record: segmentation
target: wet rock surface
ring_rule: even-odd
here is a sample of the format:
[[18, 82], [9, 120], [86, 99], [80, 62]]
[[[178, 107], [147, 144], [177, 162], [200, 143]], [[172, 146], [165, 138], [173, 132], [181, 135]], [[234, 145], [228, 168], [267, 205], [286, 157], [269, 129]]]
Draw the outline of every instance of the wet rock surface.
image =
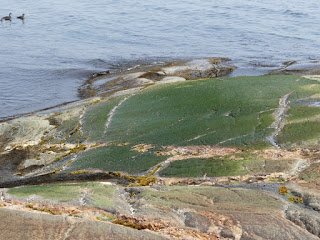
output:
[[184, 60], [164, 63], [160, 63], [150, 66], [151, 65], [140, 66], [126, 71], [114, 72], [104, 72], [93, 75], [83, 86], [79, 88], [79, 95], [84, 98], [99, 95], [107, 96], [117, 91], [135, 87], [141, 87], [152, 84], [171, 83], [179, 81], [200, 79], [205, 78], [212, 78], [225, 76], [231, 73], [236, 67], [228, 65], [227, 62], [231, 59], [223, 58], [204, 58], [202, 59]]
[[278, 69], [274, 70], [273, 70], [268, 74], [275, 75], [283, 74], [288, 75], [319, 75], [320, 73], [320, 62], [318, 61], [306, 61], [302, 62], [296, 61], [286, 61], [288, 62], [284, 62], [282, 67]]

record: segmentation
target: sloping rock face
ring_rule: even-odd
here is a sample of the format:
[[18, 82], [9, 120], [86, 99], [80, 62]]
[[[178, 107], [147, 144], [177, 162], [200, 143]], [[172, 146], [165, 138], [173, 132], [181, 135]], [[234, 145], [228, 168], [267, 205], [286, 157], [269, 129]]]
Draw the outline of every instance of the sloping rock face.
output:
[[46, 239], [50, 240], [83, 239], [100, 239], [119, 240], [123, 239], [130, 240], [143, 239], [147, 240], [151, 239], [158, 240], [169, 239], [147, 231], [140, 231], [118, 225], [107, 223], [94, 221], [80, 220], [72, 218], [42, 214], [4, 209], [0, 209], [0, 233], [1, 231], [0, 239], [11, 239], [20, 240], [29, 239], [38, 240]]
[[[319, 225], [320, 221], [318, 212], [303, 205], [290, 202], [283, 196], [275, 191], [279, 185], [272, 184], [261, 190], [264, 186], [258, 185], [250, 190], [248, 185], [234, 186], [165, 186], [117, 188], [113, 193], [108, 193], [106, 188], [102, 196], [101, 184], [112, 190], [116, 187], [99, 183], [89, 185], [83, 183], [82, 185], [74, 184], [74, 190], [82, 186], [82, 190], [80, 196], [74, 196], [75, 200], [48, 200], [55, 195], [46, 195], [54, 189], [47, 184], [48, 190], [44, 190], [44, 186], [39, 186], [39, 195], [35, 186], [33, 192], [24, 187], [15, 189], [16, 194], [20, 192], [27, 195], [18, 197], [19, 201], [11, 199], [17, 197], [8, 193], [2, 196], [5, 200], [0, 209], [0, 216], [2, 220], [0, 223], [1, 239], [142, 239], [232, 239], [236, 240], [245, 239], [269, 239], [273, 240], [292, 239], [318, 239], [320, 231]], [[76, 205], [78, 197], [80, 201], [86, 198], [92, 205]], [[105, 211], [107, 201], [109, 206], [113, 205], [113, 213]], [[71, 194], [73, 185], [69, 184], [68, 188]], [[40, 193], [45, 195], [46, 199], [39, 198]], [[288, 184], [294, 189], [296, 185]], [[44, 204], [36, 203], [40, 201]]]
[[[156, 189], [146, 189], [137, 194], [132, 201], [132, 205], [135, 210], [134, 216], [140, 219], [145, 218], [157, 222], [161, 215], [161, 222], [167, 222], [172, 228], [181, 229], [196, 229], [199, 239], [209, 239], [214, 236], [220, 239], [310, 239], [318, 239], [318, 228], [316, 219], [313, 220], [314, 224], [312, 225], [311, 215], [304, 211], [304, 215], [296, 216], [304, 209], [287, 202], [283, 201], [272, 193], [259, 190], [238, 188], [198, 186], [190, 187], [177, 186], [173, 187]], [[303, 226], [299, 226], [293, 221], [294, 213], [296, 218], [300, 217], [305, 219], [309, 218]], [[293, 210], [285, 215], [284, 211], [289, 205]]]

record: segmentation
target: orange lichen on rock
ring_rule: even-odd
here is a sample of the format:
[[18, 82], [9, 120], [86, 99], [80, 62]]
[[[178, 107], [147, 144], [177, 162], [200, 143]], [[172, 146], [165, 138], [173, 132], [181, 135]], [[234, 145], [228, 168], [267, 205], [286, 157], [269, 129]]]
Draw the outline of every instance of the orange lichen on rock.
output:
[[278, 189], [279, 194], [284, 195], [286, 195], [290, 193], [290, 190], [288, 189], [284, 186], [280, 186]]
[[292, 196], [287, 199], [297, 204], [303, 204], [303, 199], [299, 197], [295, 196]]

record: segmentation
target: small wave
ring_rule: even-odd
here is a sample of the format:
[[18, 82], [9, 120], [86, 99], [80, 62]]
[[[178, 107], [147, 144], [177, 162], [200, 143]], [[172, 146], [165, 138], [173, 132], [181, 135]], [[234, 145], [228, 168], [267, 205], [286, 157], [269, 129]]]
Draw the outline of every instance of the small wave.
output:
[[289, 10], [289, 9], [285, 11], [284, 10], [284, 14], [296, 17], [304, 17], [309, 16], [309, 14], [301, 12]]
[[106, 61], [102, 59], [92, 59], [94, 60], [90, 60], [86, 63], [90, 65], [91, 65], [96, 68], [105, 68], [106, 66], [107, 65], [108, 65], [107, 61]]

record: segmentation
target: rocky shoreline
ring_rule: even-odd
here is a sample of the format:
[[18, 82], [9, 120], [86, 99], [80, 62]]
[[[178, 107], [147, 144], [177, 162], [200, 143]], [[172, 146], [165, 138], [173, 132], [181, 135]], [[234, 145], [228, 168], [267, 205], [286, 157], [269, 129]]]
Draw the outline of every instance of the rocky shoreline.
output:
[[[305, 68], [297, 62], [284, 62], [284, 67], [265, 76], [255, 77], [221, 78], [233, 72], [237, 68], [228, 65], [228, 58], [205, 58], [165, 63], [154, 66], [141, 66], [122, 72], [103, 72], [95, 74], [79, 90], [82, 100], [0, 122], [0, 215], [8, 220], [0, 224], [0, 229], [4, 229], [6, 238], [21, 239], [24, 235], [20, 232], [15, 233], [9, 225], [23, 224], [27, 221], [32, 222], [33, 232], [25, 225], [26, 239], [39, 239], [43, 236], [48, 239], [91, 238], [104, 239], [109, 233], [111, 239], [316, 239], [320, 236], [320, 186], [318, 170], [320, 153], [317, 149], [317, 135], [304, 139], [300, 136], [284, 135], [292, 123], [298, 129], [311, 121], [317, 121], [319, 113], [316, 107], [312, 108], [301, 102], [318, 101], [319, 62], [312, 62]], [[263, 106], [279, 88], [282, 88], [267, 106]], [[201, 122], [207, 129], [192, 123], [197, 121]], [[254, 103], [251, 94], [260, 101]], [[294, 74], [291, 77], [276, 74]], [[221, 137], [218, 132], [224, 127]], [[251, 96], [245, 96], [249, 89]], [[160, 131], [170, 129], [164, 134]], [[213, 100], [220, 104], [214, 105]], [[56, 228], [61, 232], [54, 232]], [[249, 130], [243, 131], [246, 126]]]
[[[119, 91], [126, 90], [133, 88], [146, 86], [154, 84], [166, 77], [168, 77], [163, 83], [167, 80], [179, 81], [188, 80], [193, 80], [201, 78], [221, 77], [230, 75], [235, 76], [250, 76], [262, 73], [273, 75], [285, 74], [306, 75], [316, 75], [320, 73], [320, 62], [316, 60], [304, 61], [297, 61], [293, 60], [284, 62], [281, 66], [272, 65], [272, 66], [256, 63], [252, 63], [252, 69], [247, 66], [248, 70], [239, 69], [239, 73], [233, 74], [234, 71], [237, 70], [237, 63], [228, 58], [218, 57], [201, 58], [185, 60], [154, 62], [150, 63], [144, 62], [137, 64], [128, 63], [126, 68], [122, 67], [95, 73], [78, 88], [78, 93], [79, 99], [71, 102], [65, 102], [58, 105], [31, 112], [14, 115], [0, 118], [0, 123], [14, 119], [48, 111], [53, 111], [58, 108], [96, 96], [109, 96]], [[167, 74], [160, 69], [165, 68], [170, 68], [171, 66], [174, 73], [170, 72]]]

